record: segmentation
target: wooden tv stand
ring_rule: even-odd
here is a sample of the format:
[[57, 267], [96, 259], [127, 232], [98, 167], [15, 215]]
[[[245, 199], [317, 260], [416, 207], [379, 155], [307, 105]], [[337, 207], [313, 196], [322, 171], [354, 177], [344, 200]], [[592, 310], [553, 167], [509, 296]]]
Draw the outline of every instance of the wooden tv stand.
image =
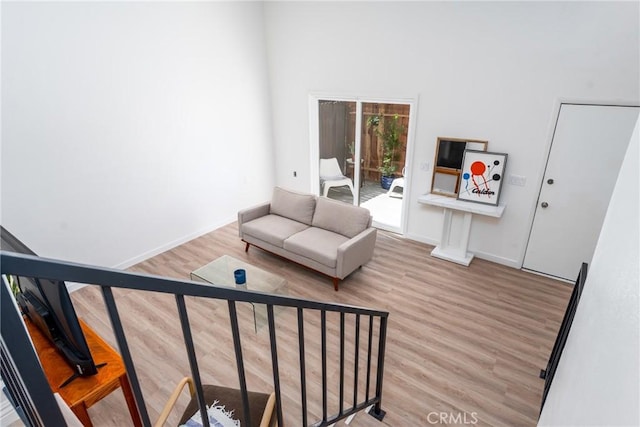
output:
[[53, 393], [58, 393], [78, 418], [84, 426], [89, 427], [93, 425], [86, 410], [118, 388], [122, 389], [133, 423], [137, 427], [142, 425], [121, 356], [112, 348], [84, 322], [80, 320], [81, 326], [96, 365], [107, 363], [104, 367], [98, 369], [98, 373], [93, 376], [77, 378], [62, 388], [60, 387], [67, 379], [73, 375], [74, 371], [65, 361], [52, 344], [28, 318], [23, 317], [49, 384]]

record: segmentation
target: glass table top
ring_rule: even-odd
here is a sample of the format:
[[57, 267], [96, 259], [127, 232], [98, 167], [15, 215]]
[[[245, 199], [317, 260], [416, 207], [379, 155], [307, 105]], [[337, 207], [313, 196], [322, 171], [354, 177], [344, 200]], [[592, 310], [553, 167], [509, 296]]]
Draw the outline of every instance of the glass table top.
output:
[[[287, 283], [286, 279], [239, 260], [228, 255], [224, 255], [206, 265], [191, 272], [191, 280], [209, 283], [221, 286], [236, 287], [236, 288], [282, 295], [287, 295]], [[267, 309], [265, 304], [252, 304], [253, 307], [255, 327], [256, 331], [261, 327], [267, 324]], [[246, 272], [246, 283], [243, 285], [236, 285], [234, 275], [234, 271], [238, 269], [244, 269]]]

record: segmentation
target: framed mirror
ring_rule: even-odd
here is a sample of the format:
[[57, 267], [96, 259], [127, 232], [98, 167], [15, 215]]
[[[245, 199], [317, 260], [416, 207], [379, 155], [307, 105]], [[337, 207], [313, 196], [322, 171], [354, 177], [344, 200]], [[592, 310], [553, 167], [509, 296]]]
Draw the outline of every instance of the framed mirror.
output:
[[431, 193], [451, 197], [457, 197], [460, 181], [463, 157], [466, 149], [482, 151], [487, 151], [488, 141], [445, 137], [438, 137], [437, 140], [432, 180]]

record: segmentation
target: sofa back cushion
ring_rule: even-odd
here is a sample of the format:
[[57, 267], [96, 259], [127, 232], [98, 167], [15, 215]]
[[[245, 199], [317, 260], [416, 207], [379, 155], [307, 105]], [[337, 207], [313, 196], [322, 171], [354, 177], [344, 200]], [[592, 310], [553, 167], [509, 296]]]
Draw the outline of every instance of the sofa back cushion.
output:
[[316, 202], [314, 195], [298, 193], [275, 186], [270, 206], [270, 213], [285, 217], [311, 226], [314, 213]]
[[338, 233], [349, 238], [353, 237], [365, 230], [370, 224], [370, 213], [367, 209], [332, 200], [325, 197], [319, 197], [316, 202], [316, 208], [313, 217], [312, 226], [321, 228]]

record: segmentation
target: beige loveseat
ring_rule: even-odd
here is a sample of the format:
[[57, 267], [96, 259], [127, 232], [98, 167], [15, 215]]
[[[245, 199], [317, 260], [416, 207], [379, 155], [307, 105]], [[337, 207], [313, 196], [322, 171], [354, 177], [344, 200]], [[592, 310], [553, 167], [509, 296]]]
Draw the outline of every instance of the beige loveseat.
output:
[[364, 264], [372, 258], [376, 240], [377, 230], [371, 226], [371, 215], [367, 209], [309, 194], [303, 194], [276, 187], [271, 201], [238, 212], [239, 235], [246, 244], [245, 251], [252, 245], [281, 256], [332, 277], [335, 291], [337, 291], [339, 281]]

